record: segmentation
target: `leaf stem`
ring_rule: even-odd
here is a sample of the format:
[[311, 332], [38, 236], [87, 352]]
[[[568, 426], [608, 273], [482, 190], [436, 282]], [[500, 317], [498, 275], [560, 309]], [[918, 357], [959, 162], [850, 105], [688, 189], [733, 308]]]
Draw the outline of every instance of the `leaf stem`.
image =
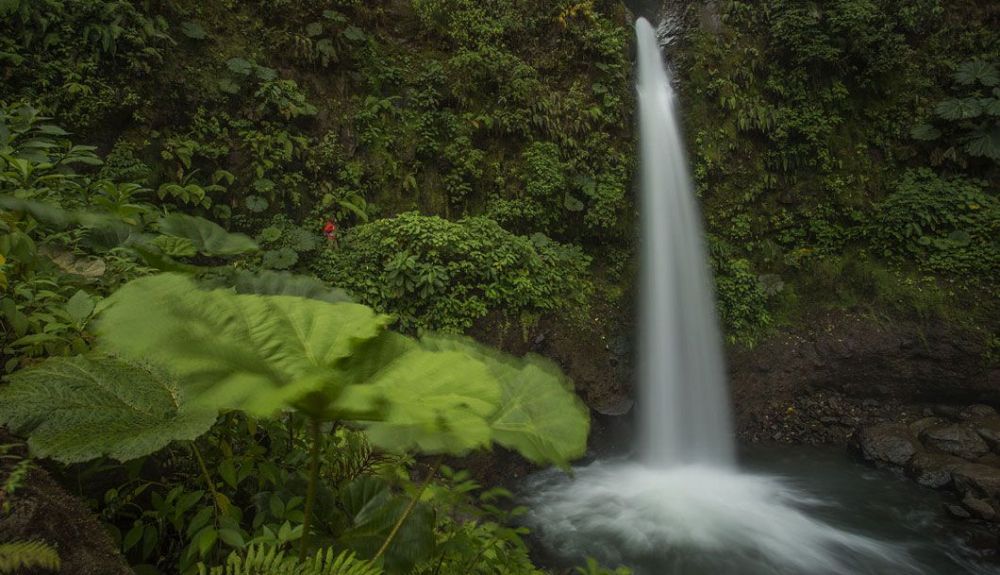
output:
[[443, 461], [443, 455], [437, 457], [429, 473], [420, 486], [402, 515], [393, 527], [387, 538], [372, 560], [373, 562], [380, 558], [387, 550], [389, 546], [403, 525], [415, 508], [427, 487], [433, 478], [437, 473]]
[[192, 451], [198, 462], [204, 478], [212, 497], [213, 506], [215, 513], [215, 523], [218, 527], [220, 518], [219, 495], [215, 488], [214, 484], [201, 452], [193, 440], [190, 444]]
[[299, 557], [300, 561], [305, 561], [307, 549], [319, 478], [320, 444], [322, 440], [321, 431], [321, 421], [316, 418], [310, 418], [309, 422], [311, 435], [309, 480], [308, 484], [303, 529], [300, 544]]

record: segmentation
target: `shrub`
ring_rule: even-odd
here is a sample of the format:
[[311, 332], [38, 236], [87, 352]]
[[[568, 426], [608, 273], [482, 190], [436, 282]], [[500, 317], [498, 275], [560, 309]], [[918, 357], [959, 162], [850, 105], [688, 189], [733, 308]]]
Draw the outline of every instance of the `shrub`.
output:
[[555, 311], [570, 313], [584, 311], [592, 287], [587, 277], [590, 259], [577, 247], [559, 244], [538, 233], [530, 238], [508, 233], [494, 221], [484, 217], [473, 217], [454, 222], [410, 212], [355, 228], [344, 235], [339, 248], [322, 254], [313, 268], [321, 278], [354, 293], [360, 300], [382, 311], [397, 314], [404, 329], [438, 329], [458, 331], [471, 327], [474, 321], [494, 309], [514, 313]]

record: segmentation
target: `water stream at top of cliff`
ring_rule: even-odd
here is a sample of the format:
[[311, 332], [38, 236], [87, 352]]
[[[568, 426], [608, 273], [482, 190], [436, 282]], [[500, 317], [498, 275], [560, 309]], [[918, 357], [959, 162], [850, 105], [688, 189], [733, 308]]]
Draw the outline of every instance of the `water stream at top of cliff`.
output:
[[572, 478], [551, 471], [532, 478], [529, 522], [553, 556], [578, 559], [591, 555], [611, 564], [626, 564], [642, 575], [700, 574], [883, 574], [931, 573], [907, 545], [883, 541], [871, 535], [830, 523], [824, 509], [835, 504], [786, 479], [738, 470], [720, 334], [698, 206], [683, 144], [675, 94], [654, 26], [642, 17], [636, 22], [641, 164], [641, 258], [637, 409], [638, 431], [634, 460], [597, 463], [576, 469]]

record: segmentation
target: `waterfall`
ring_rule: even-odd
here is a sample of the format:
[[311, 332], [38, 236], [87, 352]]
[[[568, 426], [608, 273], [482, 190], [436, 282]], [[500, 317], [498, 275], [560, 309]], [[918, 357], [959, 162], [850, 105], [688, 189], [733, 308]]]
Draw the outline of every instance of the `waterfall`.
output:
[[733, 465], [734, 447], [722, 348], [699, 212], [681, 134], [675, 93], [663, 60], [655, 29], [642, 17], [636, 23], [638, 46], [638, 87], [641, 149], [642, 229], [639, 372], [639, 450], [644, 464], [661, 467], [695, 463]]
[[642, 18], [637, 21], [641, 155], [642, 237], [638, 411], [639, 415], [638, 461], [605, 461], [578, 468], [572, 479], [553, 471], [532, 478], [529, 522], [550, 551], [563, 558], [595, 556], [611, 563], [627, 563], [642, 575], [759, 575], [780, 573], [872, 575], [922, 573], [904, 551], [863, 535], [841, 530], [811, 516], [829, 504], [780, 479], [743, 473], [737, 470], [721, 342], [700, 217], [679, 128], [676, 99], [653, 26]]

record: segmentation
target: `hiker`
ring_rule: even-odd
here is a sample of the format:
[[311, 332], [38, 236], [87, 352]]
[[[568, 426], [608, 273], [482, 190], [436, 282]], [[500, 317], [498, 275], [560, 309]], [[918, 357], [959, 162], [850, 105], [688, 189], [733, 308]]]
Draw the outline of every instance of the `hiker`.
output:
[[337, 235], [337, 226], [332, 218], [327, 220], [323, 228], [323, 232], [330, 246], [339, 246]]

